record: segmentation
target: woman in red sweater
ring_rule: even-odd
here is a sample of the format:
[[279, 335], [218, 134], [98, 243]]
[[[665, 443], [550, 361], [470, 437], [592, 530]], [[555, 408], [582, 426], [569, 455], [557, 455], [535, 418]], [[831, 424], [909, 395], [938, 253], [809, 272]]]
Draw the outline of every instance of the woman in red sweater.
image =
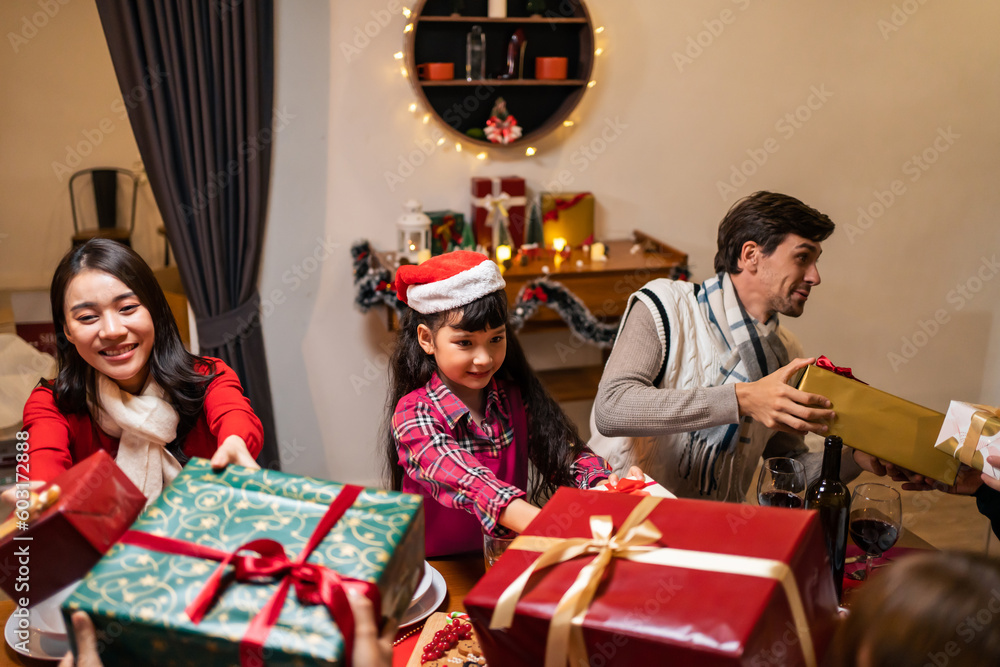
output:
[[24, 424], [28, 434], [30, 479], [48, 481], [100, 448], [109, 452], [147, 498], [154, 499], [192, 455], [208, 458], [217, 469], [232, 463], [253, 467], [262, 445], [262, 427], [243, 392], [235, 372], [219, 359], [195, 356], [185, 350], [165, 297], [148, 265], [130, 248], [110, 240], [94, 239], [68, 253], [61, 261], [52, 280], [50, 297], [58, 344], [59, 372], [54, 381], [42, 383], [30, 396], [24, 408]]

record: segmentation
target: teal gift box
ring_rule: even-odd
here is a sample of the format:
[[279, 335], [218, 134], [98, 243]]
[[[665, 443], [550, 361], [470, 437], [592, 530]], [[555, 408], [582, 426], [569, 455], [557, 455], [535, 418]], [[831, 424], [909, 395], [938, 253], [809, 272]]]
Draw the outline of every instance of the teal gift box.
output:
[[[307, 598], [325, 587], [309, 585], [319, 577], [357, 588], [377, 589], [382, 615], [398, 619], [407, 608], [423, 570], [424, 518], [420, 496], [352, 486], [272, 471], [230, 466], [216, 474], [206, 460], [194, 458], [144, 512], [125, 536], [92, 568], [61, 607], [68, 625], [72, 611], [86, 610], [97, 629], [102, 661], [107, 664], [230, 666], [255, 662], [245, 643], [249, 635], [260, 636], [261, 610], [281, 604], [274, 625], [267, 624], [256, 654], [269, 667], [304, 665], [345, 665], [345, 637], [327, 605]], [[283, 548], [288, 560], [296, 561], [312, 541], [316, 545], [304, 562], [291, 566], [273, 551]], [[220, 567], [219, 559], [244, 547], [235, 563]], [[204, 617], [196, 624], [190, 611], [201, 603]], [[317, 527], [336, 521], [325, 535]], [[332, 594], [342, 605], [347, 603], [341, 592]], [[341, 621], [351, 624], [350, 607]], [[219, 584], [217, 594], [208, 594], [213, 583]], [[179, 556], [178, 549], [196, 554]]]
[[464, 214], [451, 210], [441, 210], [439, 211], [427, 211], [426, 215], [431, 219], [431, 251], [433, 257], [463, 247], [463, 234], [465, 227]]

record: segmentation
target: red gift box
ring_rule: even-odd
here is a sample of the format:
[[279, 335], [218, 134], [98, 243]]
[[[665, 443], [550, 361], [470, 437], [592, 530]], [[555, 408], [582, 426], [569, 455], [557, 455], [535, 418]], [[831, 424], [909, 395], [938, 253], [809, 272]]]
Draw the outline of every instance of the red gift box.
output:
[[525, 179], [514, 176], [488, 178], [478, 177], [472, 179], [472, 209], [471, 216], [476, 242], [485, 248], [492, 248], [494, 229], [489, 223], [495, 218], [500, 220], [505, 212], [507, 216], [507, 229], [513, 245], [512, 252], [523, 244], [525, 229], [525, 212], [526, 200]]
[[[836, 627], [837, 603], [817, 512], [698, 501], [588, 492], [560, 488], [529, 527], [464, 599], [488, 663], [494, 667], [540, 665], [548, 647], [562, 646], [590, 664], [663, 664], [711, 667], [742, 665], [815, 665], [829, 643]], [[553, 619], [559, 613], [568, 621], [576, 612], [557, 611], [561, 598], [586, 589], [577, 578], [609, 553], [606, 546], [633, 542], [638, 544], [614, 553], [592, 584], [593, 598], [582, 601], [579, 628], [563, 637]], [[580, 543], [590, 543], [590, 551], [536, 571], [524, 581], [523, 575], [545, 549], [582, 549]], [[517, 603], [508, 629], [489, 628], [501, 597]], [[547, 666], [575, 664], [558, 649], [548, 657]], [[519, 576], [525, 583], [519, 599], [516, 592]], [[635, 519], [649, 511], [644, 522]]]
[[101, 450], [58, 476], [55, 480], [38, 490], [39, 494], [55, 486], [59, 487], [58, 499], [28, 521], [29, 527], [23, 531], [17, 524], [17, 511], [9, 520], [14, 528], [0, 539], [0, 587], [16, 602], [26, 598], [30, 606], [41, 601], [83, 577], [130, 527], [145, 506], [146, 499], [105, 451]]

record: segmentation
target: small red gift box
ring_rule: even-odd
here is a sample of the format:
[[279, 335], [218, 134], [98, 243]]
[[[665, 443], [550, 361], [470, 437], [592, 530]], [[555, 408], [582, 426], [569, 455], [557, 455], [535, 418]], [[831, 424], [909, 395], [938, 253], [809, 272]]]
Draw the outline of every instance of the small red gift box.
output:
[[663, 664], [714, 667], [757, 664], [816, 665], [836, 629], [837, 603], [817, 513], [809, 511], [582, 491], [561, 488], [526, 530], [464, 600], [489, 665], [494, 667], [540, 665], [544, 655], [546, 667], [583, 664]]
[[9, 521], [13, 530], [0, 538], [0, 586], [17, 604], [26, 599], [30, 607], [84, 576], [129, 528], [145, 506], [147, 500], [103, 449], [58, 476], [54, 481], [38, 490], [40, 498], [46, 490], [58, 487], [58, 497], [35, 517], [31, 509], [25, 511], [32, 514], [25, 529], [18, 525], [19, 516], [16, 510]]
[[525, 193], [525, 179], [514, 176], [488, 178], [478, 177], [472, 179], [472, 209], [471, 216], [476, 242], [486, 248], [492, 248], [494, 231], [492, 224], [495, 219], [502, 224], [505, 214], [507, 229], [514, 251], [523, 244], [526, 220], [525, 215], [526, 198]]

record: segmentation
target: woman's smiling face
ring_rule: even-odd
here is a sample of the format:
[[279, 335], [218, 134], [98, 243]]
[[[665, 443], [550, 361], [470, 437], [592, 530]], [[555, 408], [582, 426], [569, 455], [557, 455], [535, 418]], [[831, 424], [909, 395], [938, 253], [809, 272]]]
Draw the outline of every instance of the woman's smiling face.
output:
[[124, 390], [134, 394], [139, 392], [146, 381], [154, 340], [154, 325], [149, 312], [130, 288], [109, 273], [93, 269], [84, 269], [67, 284], [64, 303], [65, 334], [70, 343], [74, 345], [80, 357], [96, 370], [112, 379]]

